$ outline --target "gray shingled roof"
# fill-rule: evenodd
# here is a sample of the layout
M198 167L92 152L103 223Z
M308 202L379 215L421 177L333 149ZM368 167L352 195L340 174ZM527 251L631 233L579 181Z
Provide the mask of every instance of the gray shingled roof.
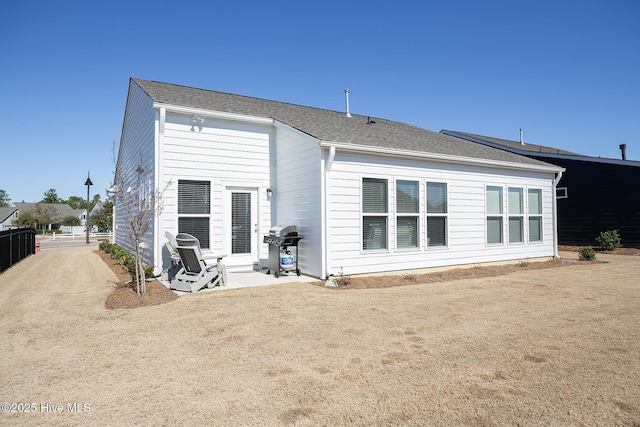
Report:
M342 112L328 110L195 88L133 78L132 81L136 84L156 103L274 119L322 141L350 144L359 146L403 150L440 155L446 155L538 166L553 166L547 163L477 143L463 140L400 122L371 117L375 124L369 124L369 117L355 114L349 118Z
M0 223L3 222L12 215L18 209L15 207L0 207Z
M69 205L65 204L44 204L54 208L58 213L60 217L59 219L63 219L68 216L74 216L78 217L85 212L85 209L72 209ZM21 211L29 210L35 208L38 203L20 202L22 203L14 203L17 208Z
M450 135L453 134L457 134L461 136L483 141L498 145L503 146L509 149L524 152L552 154L560 154L567 155L582 156L582 154L572 152L552 147L526 143L523 145L518 141L508 140L486 136L462 132L443 129L441 132L446 132Z

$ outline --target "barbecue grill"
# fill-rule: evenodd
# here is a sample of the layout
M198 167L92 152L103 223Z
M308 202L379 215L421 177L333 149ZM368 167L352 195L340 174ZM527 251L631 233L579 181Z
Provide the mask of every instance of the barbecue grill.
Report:
M271 228L268 235L264 237L263 242L269 244L269 262L267 274L269 274L273 271L275 278L279 277L281 271L287 271L294 270L298 276L301 274L298 265L298 243L302 238L298 233L298 229L297 225L280 226L276 225ZM295 257L293 257L288 249L290 247L295 247Z

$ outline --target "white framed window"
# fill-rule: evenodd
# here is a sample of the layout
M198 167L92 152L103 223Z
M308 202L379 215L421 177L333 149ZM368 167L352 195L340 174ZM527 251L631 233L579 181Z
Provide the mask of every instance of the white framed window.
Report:
M567 187L557 187L556 190L556 198L559 199L563 199L568 198L568 196Z
M210 231L211 209L211 181L183 180L178 180L178 233L187 233L192 235L200 241L201 248L206 249L210 249Z
M362 198L361 202L362 214L362 249L365 251L380 250L384 250L388 249L388 187L388 183L387 179L373 178L362 178Z
M543 234L542 232L543 228L542 191L541 189L528 189L528 236L529 242L541 242Z
M508 190L508 237L509 243L524 243L524 197L523 188L509 187Z
M426 212L427 248L438 247L446 247L448 244L447 224L448 220L448 199L447 184L439 182L426 182Z
M486 238L487 244L503 244L503 225L504 221L503 204L503 188L499 186L486 186Z
M419 198L419 181L397 180L396 183L396 245L398 249L417 249L419 246Z

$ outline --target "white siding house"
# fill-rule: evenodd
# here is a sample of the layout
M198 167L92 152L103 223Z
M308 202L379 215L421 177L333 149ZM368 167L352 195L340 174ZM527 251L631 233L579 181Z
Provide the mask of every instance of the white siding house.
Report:
M17 218L19 213L19 209L15 207L0 207L0 231L13 228L15 227L12 224L13 219Z
M226 253L225 264L231 269L267 268L269 246L262 241L272 225L298 225L300 233L299 265L303 274L323 278L333 275L365 273L525 259L537 259L557 256L555 187L562 174L562 168L522 156L393 121L247 97L144 80L131 79L117 166L122 175L130 176L140 164L154 171L149 187L163 190L162 211L146 237L145 262L155 264L157 272L168 266L169 255L164 246L164 232L187 232L199 238L206 255ZM115 203L116 242L129 247L127 225L121 208Z
M85 226L86 222L86 209L75 209L66 204L32 203L19 202L15 204L18 212L23 212L40 209L49 211L54 221L53 223L39 225L37 226L50 230L54 228L66 233L73 233L82 234L86 230ZM77 217L80 221L81 225L77 226L71 226L61 225L61 222L67 217Z

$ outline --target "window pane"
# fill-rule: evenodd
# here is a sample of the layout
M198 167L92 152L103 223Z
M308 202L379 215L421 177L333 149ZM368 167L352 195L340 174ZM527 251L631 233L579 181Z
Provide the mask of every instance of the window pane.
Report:
M528 189L528 210L529 214L542 214L542 210L541 189Z
M385 179L363 178L362 209L363 213L388 213L388 201L387 180Z
M520 215L524 213L523 206L523 188L508 188L508 208L509 214L514 215Z
M529 217L529 241L541 241L542 231L542 217Z
M427 246L430 247L447 246L446 237L446 217L427 217Z
M234 193L232 195L232 241L232 254L244 254L251 253L251 193Z
M502 198L502 187L487 187L486 194L487 210L487 214L496 215L503 213Z
M487 217L487 244L498 243L502 243L502 217Z
M363 249L366 250L387 249L387 217L365 217L363 219Z
M397 248L418 248L418 217L398 217L397 220Z
M210 181L205 181L178 180L178 214L210 214Z
M447 183L439 183L427 182L427 213L447 213Z
M182 217L178 219L178 232L190 234L199 239L201 248L206 249L210 249L209 236L209 218L195 217Z
M419 209L418 205L419 201L418 188L418 181L396 181L396 199L397 213L418 213Z
M523 242L523 221L521 217L516 218L509 218L509 242L513 243L516 242Z

